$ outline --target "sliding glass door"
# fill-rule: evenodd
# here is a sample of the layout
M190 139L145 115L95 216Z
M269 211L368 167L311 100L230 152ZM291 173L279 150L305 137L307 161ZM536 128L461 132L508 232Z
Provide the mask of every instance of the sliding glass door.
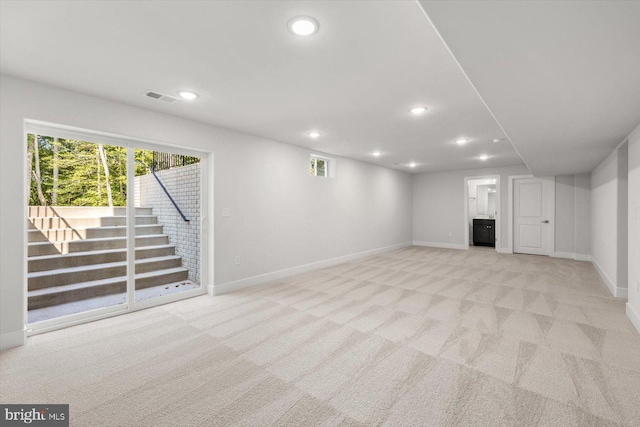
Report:
M201 283L207 270L203 231L208 198L203 180L206 176L207 155L113 136L35 123L27 123L26 146L28 173L26 185L28 191L27 228L28 243L27 304L26 322L30 334L116 314L206 293Z

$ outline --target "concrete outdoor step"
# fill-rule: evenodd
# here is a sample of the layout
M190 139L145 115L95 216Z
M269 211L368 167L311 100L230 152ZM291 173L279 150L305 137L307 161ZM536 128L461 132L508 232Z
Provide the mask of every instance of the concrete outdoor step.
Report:
M63 254L81 252L115 249L126 248L126 237L118 237L114 238L102 238L79 240L60 242L36 242L28 244L28 257L47 255ZM163 234L151 235L137 236L135 239L135 247L139 247L165 245L169 243L168 236Z
M45 229L41 230L35 229L28 230L28 242L54 242L89 239L93 238L121 237L126 236L127 226L109 226L107 227L94 227L83 229L73 229L69 228L53 229ZM135 225L135 231L137 236L145 235L162 234L163 230L163 226L158 224Z
M67 218L74 217L91 217L114 216L122 216L126 215L126 207L107 207L65 206L28 206L28 217L63 217ZM152 208L148 207L136 207L136 215L152 215Z
M126 291L126 276L112 278L40 289L28 292L28 308L29 310L71 302L99 296L121 293ZM181 282L188 279L188 269L181 267L144 273L136 274L135 279L135 288L140 289L172 283Z
M28 272L34 272L43 271L96 264L126 261L126 248L116 249L92 251L63 254L47 255L31 257L28 260ZM167 244L167 245L148 246L136 248L135 253L136 259L142 259L175 255L175 246Z
M127 272L127 261L88 265L76 267L71 267L53 270L28 273L28 289L33 290L98 280L106 279L112 277L126 276ZM161 257L148 258L135 261L136 269L136 274L181 267L181 256L173 255Z
M28 229L41 229L82 228L113 226L125 226L127 217L123 215L121 216L85 217L28 217ZM157 216L153 215L136 215L136 225L149 224L157 224Z

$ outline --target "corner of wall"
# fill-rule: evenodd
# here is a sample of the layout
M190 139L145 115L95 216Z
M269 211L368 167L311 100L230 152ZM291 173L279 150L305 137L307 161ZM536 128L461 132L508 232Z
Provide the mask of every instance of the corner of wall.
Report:
M640 313L634 309L634 307L628 302L627 301L626 308L626 312L627 316L630 320L635 328L640 334Z
M26 330L19 330L17 331L8 332L0 334L0 350L5 350L16 347L23 346L26 342Z

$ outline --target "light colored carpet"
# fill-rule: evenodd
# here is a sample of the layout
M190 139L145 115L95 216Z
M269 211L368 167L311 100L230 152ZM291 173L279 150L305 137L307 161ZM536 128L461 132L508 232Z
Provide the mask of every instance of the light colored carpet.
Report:
M535 256L503 255L490 251L461 251L411 247L214 298L201 297L30 338L27 345L0 354L0 401L4 403L70 403L72 426L299 426L538 425L542 426L635 425L640 423L640 337L624 315L624 301L613 299L589 263Z

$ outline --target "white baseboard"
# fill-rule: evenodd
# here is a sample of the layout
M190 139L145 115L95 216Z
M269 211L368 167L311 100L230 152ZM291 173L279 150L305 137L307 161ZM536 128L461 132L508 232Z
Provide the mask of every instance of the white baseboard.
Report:
M575 254L574 253L566 252L559 252L557 251L550 255L553 256L551 257L570 259L574 259L575 258Z
M26 343L26 330L19 330L17 331L8 332L0 334L0 350L4 350L15 347L22 346Z
M582 254L578 254L571 252L553 252L552 257L560 258L571 259L578 261L591 261L591 257L590 255Z
M328 267L378 254L405 247L412 246L411 241L399 244L375 249L347 255L294 267L251 277L218 285L211 286L211 295L218 295L243 289L260 284L311 271Z
M463 244L438 243L434 242L417 241L413 241L413 245L415 246L419 246L439 248L450 249L466 250L469 248Z
M628 289L626 288L616 286L614 283L599 265L595 260L591 261L595 268L598 273L614 297L623 299L622 298L626 299L628 296Z
M627 302L626 307L626 313L628 317L638 332L640 333L640 313L634 310L634 308L629 304L631 303Z

